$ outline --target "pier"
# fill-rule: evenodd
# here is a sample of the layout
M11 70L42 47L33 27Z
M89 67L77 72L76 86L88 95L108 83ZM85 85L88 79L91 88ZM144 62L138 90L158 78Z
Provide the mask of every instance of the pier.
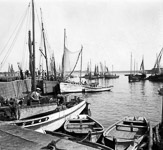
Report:
M38 150L45 149L43 150L54 149L54 150L57 149L82 150L95 150L96 148L89 147L72 141L57 137L46 134L44 134L27 129L18 127L19 126L13 125L2 124L1 126L0 124L0 149L15 150Z

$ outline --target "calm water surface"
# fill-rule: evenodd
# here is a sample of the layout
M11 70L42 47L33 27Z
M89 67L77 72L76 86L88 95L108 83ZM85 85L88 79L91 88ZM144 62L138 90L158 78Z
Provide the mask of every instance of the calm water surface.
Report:
M158 94L158 88L162 86L163 84L163 83L152 82L147 80L139 82L131 83L128 82L128 77L121 73L119 79L107 79L109 80L99 79L100 86L101 85L112 85L114 86L112 90L113 91L108 92L108 91L104 92L89 94L91 93L83 94L83 95L88 102L91 103L90 108L92 117L98 121L106 128L122 118L126 116L144 116L151 122L152 126L153 126L160 122L161 120L162 97Z

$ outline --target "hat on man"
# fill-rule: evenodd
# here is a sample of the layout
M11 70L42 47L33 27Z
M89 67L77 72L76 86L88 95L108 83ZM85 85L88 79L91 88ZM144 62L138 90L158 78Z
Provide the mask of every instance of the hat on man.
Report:
M41 89L40 88L36 88L37 91L41 91Z

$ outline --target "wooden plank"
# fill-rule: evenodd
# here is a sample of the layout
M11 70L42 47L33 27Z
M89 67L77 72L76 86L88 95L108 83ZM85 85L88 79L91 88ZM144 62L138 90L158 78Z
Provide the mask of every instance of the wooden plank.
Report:
M71 125L75 125L73 126L78 125L94 125L96 123L94 122L80 122L82 123L78 122L80 123L68 123L67 126Z
M116 127L128 127L139 128L142 129L140 128L144 129L142 128L148 128L146 126L142 126L132 125L118 124L117 123Z

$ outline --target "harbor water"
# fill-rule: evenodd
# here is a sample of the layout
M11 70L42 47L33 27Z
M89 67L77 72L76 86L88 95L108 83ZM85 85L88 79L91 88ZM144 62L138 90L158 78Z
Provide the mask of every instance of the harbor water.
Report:
M111 91L110 91L95 93L77 94L84 97L90 104L91 116L99 122L106 128L126 116L143 116L147 118L150 122L153 127L161 121L162 103L162 98L163 97L158 94L158 88L162 87L163 83L157 82L152 82L147 80L138 82L129 83L128 81L128 77L123 74L119 74L120 76L119 78L115 79L98 79L99 85L107 86L112 85L113 85L113 87Z

